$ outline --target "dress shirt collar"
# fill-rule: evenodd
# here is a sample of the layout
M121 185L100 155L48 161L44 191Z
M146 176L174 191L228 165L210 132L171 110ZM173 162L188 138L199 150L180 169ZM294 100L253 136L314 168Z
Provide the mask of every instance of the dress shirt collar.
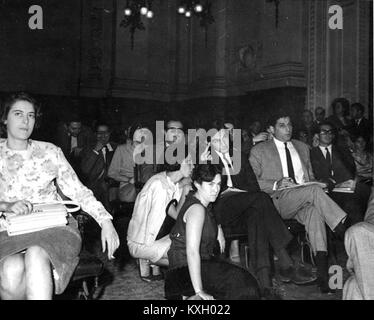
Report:
M324 146L319 146L319 147L324 155L326 154L326 147ZM328 151L329 150L331 156L332 152L332 144L329 144L331 145L327 146Z
M281 148L285 149L285 142L283 142L279 140L274 137L274 139L273 139L275 143L277 148ZM287 140L287 146L293 145L290 139L288 142Z
M113 149L110 143L108 143L104 146L106 146L109 152L113 151Z

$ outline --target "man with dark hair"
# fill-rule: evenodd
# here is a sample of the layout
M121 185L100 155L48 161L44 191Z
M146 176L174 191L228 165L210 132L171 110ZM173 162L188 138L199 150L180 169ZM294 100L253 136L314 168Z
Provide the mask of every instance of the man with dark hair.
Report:
M343 238L346 227L343 223L346 217L346 213L332 200L326 195L320 184L299 186L303 184L314 180L308 147L305 143L295 140L291 140L293 127L288 112L281 111L272 117L270 124L270 129L275 139L256 145L251 151L250 162L259 183L261 189L271 196L275 205L283 219L295 219L304 225L316 257L319 285L322 292L329 292L328 278L327 241L325 223L339 236Z
M96 142L89 147L86 147L82 152L82 158L81 165L82 179L85 185L92 190L96 198L101 201L107 210L110 210L109 201L110 203L109 191L110 181L108 175L108 169L112 159L116 146L113 142L110 142L110 138L111 132L108 124L99 122L96 126Z
M189 178L194 167L190 156L186 154L183 160L174 164L167 162L166 166L167 170L154 175L148 180L136 198L134 208L127 232L127 242L130 254L135 258L139 259L140 272L141 278L145 281L150 281L154 280L154 276L160 277L158 268L153 269L153 277L149 267L150 263L163 266L168 266L168 260L167 253L171 244L169 234L180 209L190 188L182 183L185 178Z
M355 136L362 136L368 141L372 134L372 126L369 121L364 116L364 106L360 103L353 103L351 106L351 110L352 126L350 130L350 133Z
M179 120L170 120L166 122L165 131L165 143L166 147L174 143L179 143L183 141L184 141L183 123Z
M322 122L326 120L325 117L326 113L325 109L320 106L318 106L315 110L315 119L314 124L317 125Z
M280 269L280 275L283 281L287 282L291 281L297 284L304 284L316 280L306 270L297 268L287 253L286 248L292 237L282 221L269 196L260 190L258 183L248 160L240 150L233 148L233 157L230 156L229 135L228 129L223 126L212 136L210 144L212 161L218 158L223 174L221 193L213 208L218 224L222 226L225 235L230 236L240 233L248 234L248 245L251 265L259 280L265 296L272 294L271 265L269 258L269 251L270 245L274 250L279 259ZM240 255L235 246L230 254L232 259Z
M92 144L95 139L92 130L88 127L82 124L81 119L78 114L74 113L70 115L68 121L61 126L57 127L57 137L56 144L60 146L65 156L76 172L80 178L82 177L80 169L81 157L81 153L84 148L88 147Z
M345 150L333 144L335 133L332 124L326 121L319 124L319 146L312 148L310 154L313 171L316 179L327 184L329 190L332 198L348 215L352 224L362 221L368 199L370 192L370 188L364 184L355 182L355 165L354 160L349 150ZM332 192L335 187L345 188L353 193Z
M301 124L298 129L298 133L299 132L301 131L306 133L306 143L310 146L312 146L313 138L314 135L317 131L318 130L313 120L313 113L309 110L304 110L302 114Z
M129 138L132 139L130 143L123 144L118 146L113 156L113 158L108 170L108 176L116 181L120 182L118 193L118 197L120 201L128 203L134 202L138 192L147 180L155 173L155 167L153 163L149 163L145 158L146 163L139 163L139 161L142 157L142 153L146 153L145 149L148 149L152 151L151 157L153 157L153 146L147 145L153 143L150 130L140 125L133 125L129 133Z

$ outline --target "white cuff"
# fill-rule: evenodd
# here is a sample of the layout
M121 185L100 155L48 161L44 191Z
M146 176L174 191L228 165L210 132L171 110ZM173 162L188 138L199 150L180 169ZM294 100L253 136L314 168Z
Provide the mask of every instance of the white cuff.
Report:
M277 181L275 181L273 187L273 191L277 190L276 185L277 185Z

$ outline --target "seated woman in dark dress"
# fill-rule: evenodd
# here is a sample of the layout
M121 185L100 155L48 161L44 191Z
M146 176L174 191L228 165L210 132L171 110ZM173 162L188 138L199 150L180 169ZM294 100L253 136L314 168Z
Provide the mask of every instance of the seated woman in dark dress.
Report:
M216 299L243 300L260 299L259 286L254 277L246 270L232 264L214 258L214 250L218 240L220 251L224 252L225 242L222 231L217 225L211 210L211 203L215 201L220 191L221 175L219 167L211 164L196 165L192 174L192 179L194 192L189 193L178 215L176 223L170 235L172 242L168 255L169 261L169 268L165 280L165 294L167 299L181 299L186 296L195 299L211 300Z

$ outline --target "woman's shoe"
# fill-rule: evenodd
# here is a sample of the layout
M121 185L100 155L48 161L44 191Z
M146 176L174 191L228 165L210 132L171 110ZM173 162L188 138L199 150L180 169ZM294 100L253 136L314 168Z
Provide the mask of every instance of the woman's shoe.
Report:
M149 260L143 259L137 259L137 264L139 265L139 269L140 277L143 278L147 278L151 276L151 269Z

